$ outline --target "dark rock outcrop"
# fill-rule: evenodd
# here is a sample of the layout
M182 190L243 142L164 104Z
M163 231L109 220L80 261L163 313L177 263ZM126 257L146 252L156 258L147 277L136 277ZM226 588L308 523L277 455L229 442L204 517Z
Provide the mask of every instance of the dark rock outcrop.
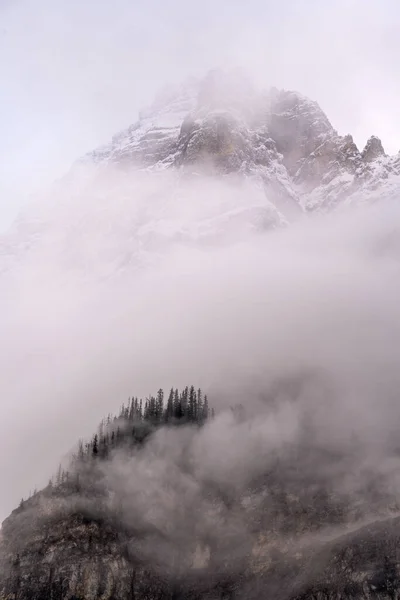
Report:
M386 156L381 140L375 136L371 136L368 140L364 149L362 153L362 157L364 161L368 162L372 162L380 157Z

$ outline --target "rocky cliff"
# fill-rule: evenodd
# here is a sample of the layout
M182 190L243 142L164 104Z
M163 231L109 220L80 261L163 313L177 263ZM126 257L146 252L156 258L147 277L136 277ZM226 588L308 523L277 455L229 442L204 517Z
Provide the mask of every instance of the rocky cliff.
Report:
M73 513L54 508L56 501L47 499L46 503L53 503L44 521L42 517L36 524L25 522L33 516L27 507L25 516L16 511L3 525L0 560L0 599L5 600L42 600L50 598L57 600L137 599L164 600L191 598L201 600L270 598L300 600L360 599L371 598L389 600L397 597L400 584L398 552L400 545L400 517L389 518L366 525L344 535L327 535L328 540L309 537L299 543L294 540L282 545L260 532L259 539L249 551L249 558L245 564L235 562L214 568L210 568L210 554L199 546L188 558L191 566L186 568L184 574L166 572L157 565L144 561L130 545L128 537L113 525L82 511Z
M172 560L172 549L158 532L128 530L109 513L98 510L89 509L87 503L63 490L53 491L46 489L27 501L3 523L0 545L0 596L2 600L52 599L57 600L115 600L142 599L155 600L192 598L200 600L225 598L252 599L263 597L290 600L316 599L321 600L378 598L383 600L396 598L400 588L399 550L400 544L400 517L387 516L360 526L344 527L323 527L323 523L343 520L327 506L320 505L321 514L311 523L312 505L303 504L293 496L275 507L275 514L261 517L259 510L250 536L235 538L227 523L226 539L213 540L207 545L193 539L191 550L175 548L177 563ZM158 560L154 545L166 545L171 555L167 565ZM245 512L248 522L255 518L256 512L248 507ZM154 552L154 560L149 560L148 551L149 544Z

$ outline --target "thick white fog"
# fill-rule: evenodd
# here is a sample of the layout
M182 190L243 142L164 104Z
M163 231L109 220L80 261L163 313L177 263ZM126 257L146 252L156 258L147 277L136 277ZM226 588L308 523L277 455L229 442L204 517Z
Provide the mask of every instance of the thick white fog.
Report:
M325 444L340 444L356 433L375 458L390 435L397 434L400 420L400 374L398 350L400 343L399 266L399 207L394 203L380 203L372 207L321 217L304 218L281 229L265 232L249 227L246 211L234 222L216 219L214 202L228 211L258 204L257 190L244 188L243 193L232 194L232 185L206 180L189 181L180 196L165 175L132 180L134 193L126 195L112 181L106 194L104 186L89 188L64 203L62 194L42 210L30 233L23 222L7 243L18 259L0 275L1 312L0 389L1 398L0 513L3 518L36 485L43 485L80 436L90 436L102 416L117 409L128 396L154 394L159 387L201 385L218 411L238 401L257 410L257 400L277 378L286 379L303 372L313 372L325 382L309 388L305 402ZM237 445L227 420L221 416L207 435L202 452L226 452L225 478L233 464L252 464L254 438ZM300 415L282 397L282 411L275 422L259 420L260 439L272 444L296 430ZM130 262L112 275L111 266L102 273L99 265L130 255ZM151 233L142 234L146 222Z

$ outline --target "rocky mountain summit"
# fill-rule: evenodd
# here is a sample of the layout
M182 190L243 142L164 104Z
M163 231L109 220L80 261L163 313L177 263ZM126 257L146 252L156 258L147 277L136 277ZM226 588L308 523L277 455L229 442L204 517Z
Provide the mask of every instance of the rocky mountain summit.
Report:
M28 272L30 278L37 264L54 278L54 271L101 279L113 277L130 267L137 268L152 262L176 244L188 246L238 242L248 235L282 227L310 213L322 213L396 197L400 188L400 155L387 156L379 139L373 135L361 152L350 135L340 136L317 103L293 91L271 89L260 92L241 71L226 72L214 70L201 80L191 79L178 86L164 89L149 108L141 112L138 121L113 137L110 143L93 151L74 164L69 173L54 185L45 196L24 210L10 231L0 238L0 273Z
M266 195L287 216L298 210L329 210L343 203L369 201L390 193L399 185L400 155L390 157L385 154L381 141L372 135L361 152L350 135L340 136L317 103L293 91L272 89L262 92L256 90L249 79L239 71L228 72L211 71L202 81L191 80L176 89L165 90L148 110L142 112L138 122L113 138L111 143L89 154L84 160L101 164L107 163L132 164L156 169L189 165L224 173L239 173L259 177L265 186Z

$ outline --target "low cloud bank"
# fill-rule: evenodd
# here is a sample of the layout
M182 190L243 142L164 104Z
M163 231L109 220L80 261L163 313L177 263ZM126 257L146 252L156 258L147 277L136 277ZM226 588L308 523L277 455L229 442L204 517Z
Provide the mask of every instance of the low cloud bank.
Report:
M191 382L207 391L217 411L240 401L252 417L252 435L241 434L230 417L222 415L191 442L205 462L195 471L201 480L203 468L210 479L236 481L243 485L248 472L257 473L259 459L296 436L308 418L318 446L333 451L357 439L374 469L388 469L400 423L400 375L398 349L400 345L400 248L398 241L400 211L395 204L384 204L367 209L305 220L284 229L263 234L251 232L221 244L163 239L164 257L139 271L132 266L114 279L82 281L69 271L68 285L62 285L62 263L53 262L40 286L31 284L28 277L1 280L3 300L1 366L2 423L0 469L1 485L0 512L3 517L30 488L43 483L78 437L90 435L97 421L131 395L147 395L162 387L181 386ZM139 187L127 213L121 210L117 220L120 224L164 191L154 181L151 194ZM193 222L201 218L195 214L203 200L204 186L192 187ZM269 395L278 406L274 415L265 414L265 398ZM106 219L91 227L102 240ZM32 273L46 266L44 260L26 270ZM113 209L108 196L103 206ZM153 250L159 246L155 233Z

